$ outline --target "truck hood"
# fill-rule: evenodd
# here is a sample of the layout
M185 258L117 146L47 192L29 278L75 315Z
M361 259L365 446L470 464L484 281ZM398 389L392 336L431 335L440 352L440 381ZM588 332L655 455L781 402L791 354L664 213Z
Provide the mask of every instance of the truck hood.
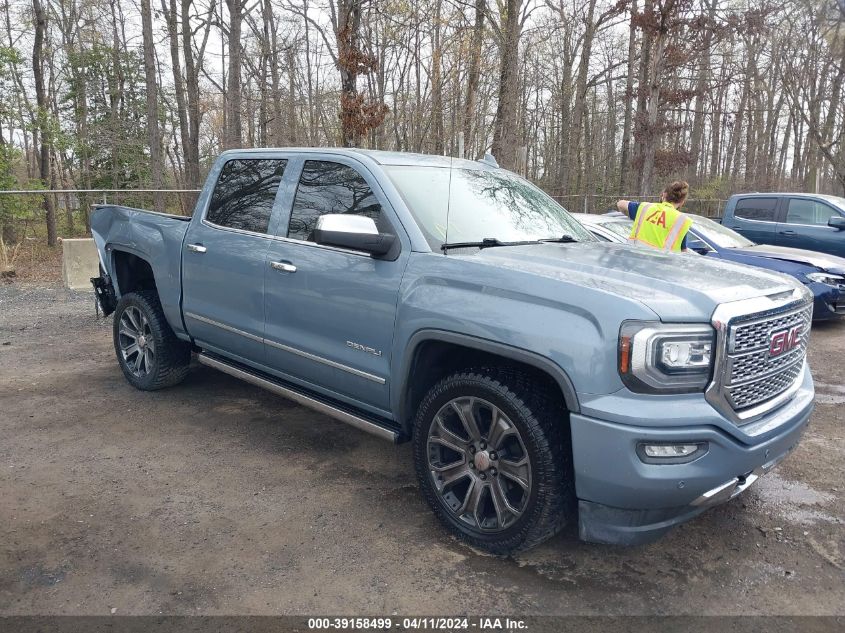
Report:
M668 254L656 250L609 243L584 243L542 244L484 249L472 257L489 265L518 270L525 273L597 290L638 301L649 308L665 321L700 321L709 319L717 304L790 291L800 285L792 277L725 261L711 260L692 254Z
M809 265L826 272L841 274L845 273L845 258L807 250L788 247L760 244L751 247L736 249L732 249L747 255L758 257L768 258Z

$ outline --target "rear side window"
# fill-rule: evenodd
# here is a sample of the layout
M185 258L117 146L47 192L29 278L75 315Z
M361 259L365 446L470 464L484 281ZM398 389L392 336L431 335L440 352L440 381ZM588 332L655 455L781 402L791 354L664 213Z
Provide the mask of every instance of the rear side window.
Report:
M809 199L802 199L794 198L789 200L786 221L788 223L794 224L817 225L827 225L830 218L834 216L839 216L837 212L829 206L821 202Z
M237 159L226 162L221 172L213 192L206 217L207 221L219 226L259 233L267 232L275 198L287 161L276 159Z
M776 221L775 214L778 198L756 198L742 198L737 201L734 213L736 217L752 220L774 222Z
M392 232L383 214L380 203L363 177L354 169L345 165L329 161L316 161L310 160L305 162L294 201L287 235L291 238L313 242L312 233L320 216L326 214L351 214L367 216L374 220L379 231L385 233Z

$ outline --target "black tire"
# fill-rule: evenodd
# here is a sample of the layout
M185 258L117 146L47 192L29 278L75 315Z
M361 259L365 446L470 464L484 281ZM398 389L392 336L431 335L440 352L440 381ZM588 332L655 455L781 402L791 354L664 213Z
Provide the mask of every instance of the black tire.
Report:
M113 324L113 335L115 352L121 368L128 382L140 390L151 391L173 386L181 382L187 375L191 358L191 345L178 339L166 321L157 294L153 289L123 295L116 306ZM125 350L130 349L133 337L129 330L143 337L135 352L127 354ZM140 337L134 336L136 344Z
M564 528L575 515L575 501L568 416L564 403L552 392L516 369L504 368L479 368L462 371L446 377L433 386L423 399L416 416L413 435L415 467L420 487L425 498L442 523L461 539L478 548L501 555L530 548L548 539ZM491 421L484 433L485 408L498 409L498 413L489 413L491 419L500 419L502 413L506 421L496 424L498 429L509 423L508 437L517 430L519 449L502 448L497 456L483 440L460 456L460 451L445 449L458 461L442 460L444 438L458 447L465 446L452 441L456 439L465 440L459 429L464 427L462 411L473 411L469 416L475 420L479 437L494 440ZM519 478L528 485L514 486L510 475L505 477L505 464L524 461L518 455L524 451L529 463L520 467L530 476ZM483 505L487 510L467 518L464 507L474 485L490 490L481 501L474 497L476 508ZM518 498L509 497L505 507L520 511L501 512L504 486L517 491ZM462 458L470 470L459 478ZM447 419L453 410L460 427ZM501 472L489 468L490 464L499 465ZM459 488L468 489L462 500ZM510 523L502 519L502 513L511 518ZM507 451L515 453L514 458L506 456Z

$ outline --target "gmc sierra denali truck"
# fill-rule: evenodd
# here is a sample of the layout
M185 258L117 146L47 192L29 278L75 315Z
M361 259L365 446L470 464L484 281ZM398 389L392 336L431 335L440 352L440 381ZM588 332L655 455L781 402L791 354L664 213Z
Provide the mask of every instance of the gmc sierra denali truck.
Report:
M144 391L173 386L186 376L194 352L198 361L391 441L411 441L421 491L440 520L460 538L499 554L533 546L577 521L581 538L595 542L633 544L652 540L677 524L741 493L794 448L812 412L814 389L805 358L812 314L812 295L792 278L735 264L598 242L547 194L493 162L351 149L275 149L225 152L214 164L191 218L105 205L93 212L92 229L101 260L102 276L92 280L104 312L114 312L113 335L117 359L128 382Z

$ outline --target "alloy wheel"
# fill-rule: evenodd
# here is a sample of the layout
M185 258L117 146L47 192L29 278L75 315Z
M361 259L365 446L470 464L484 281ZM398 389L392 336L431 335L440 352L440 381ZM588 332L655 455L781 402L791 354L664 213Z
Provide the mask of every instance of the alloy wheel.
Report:
M457 519L471 527L486 532L499 532L513 525L525 512L531 489L531 464L524 442L517 428L500 408L485 400L474 397L460 397L451 400L442 407L432 421L427 440L428 467L434 487L442 503Z
M119 344L122 357L127 368L135 376L139 378L144 377L152 371L155 358L155 344L149 321L140 309L130 304L121 315L119 325Z

